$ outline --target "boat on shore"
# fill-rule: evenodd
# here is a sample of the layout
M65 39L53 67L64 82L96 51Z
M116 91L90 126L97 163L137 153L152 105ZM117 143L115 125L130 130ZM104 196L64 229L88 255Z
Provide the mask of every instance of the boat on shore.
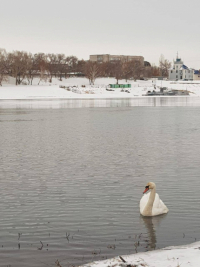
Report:
M185 90L181 90L173 89L169 90L168 88L164 87L160 87L160 90L158 91L155 90L151 91L147 91L147 93L142 96L176 96L189 95L189 91Z

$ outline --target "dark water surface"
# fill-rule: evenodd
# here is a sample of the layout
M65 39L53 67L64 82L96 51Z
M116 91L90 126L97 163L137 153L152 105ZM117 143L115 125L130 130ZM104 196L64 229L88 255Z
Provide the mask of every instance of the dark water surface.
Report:
M73 108L73 102L70 107L42 108L24 107L22 102L15 107L0 105L0 262L0 266L34 267L47 266L54 266L57 259L63 267L71 264L80 265L91 261L173 245L180 245L190 243L200 239L200 213L199 209L200 171L200 107L179 101L179 107L174 106L173 99L168 100L168 106L144 107L134 107L122 104L117 107L115 103L103 108ZM149 219L142 218L139 213L139 203L144 187L148 181L156 182L158 194L170 210L166 216L160 216Z

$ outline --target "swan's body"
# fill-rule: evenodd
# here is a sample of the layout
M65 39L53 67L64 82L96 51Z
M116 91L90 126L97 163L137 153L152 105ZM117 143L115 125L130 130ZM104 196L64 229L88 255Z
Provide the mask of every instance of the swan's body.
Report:
M141 215L146 216L155 216L163 214L168 212L169 210L159 197L159 196L156 192L156 186L153 182L147 184L146 189L144 192L144 193L150 189L152 191L147 194L143 195L143 196L140 201L140 211Z

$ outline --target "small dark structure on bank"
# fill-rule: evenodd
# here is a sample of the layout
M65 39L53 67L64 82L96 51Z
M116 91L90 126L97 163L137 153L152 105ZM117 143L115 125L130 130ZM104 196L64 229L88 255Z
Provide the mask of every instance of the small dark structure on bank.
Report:
M189 95L189 92L186 90L178 90L174 89L168 90L168 88L164 87L160 87L160 91L154 91L156 90L150 91L149 91L144 95L142 96L176 96Z
M114 89L118 88L122 88L121 92L126 92L130 93L131 92L127 89L125 91L125 87L126 88L131 88L131 84L109 84L106 89L108 91L114 91Z
M108 88L131 88L131 84L109 84Z

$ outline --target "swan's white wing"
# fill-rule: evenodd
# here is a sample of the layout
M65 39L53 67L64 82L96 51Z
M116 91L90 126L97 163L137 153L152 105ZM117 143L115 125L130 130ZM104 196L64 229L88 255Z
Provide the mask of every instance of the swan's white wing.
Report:
M152 212L152 216L155 216L161 214L166 213L168 212L168 208L166 206L162 201L157 193L156 194L155 199L153 205ZM150 192L148 193L143 195L143 196L140 201L140 213L142 213L149 199L150 193Z
M161 201L163 203L160 199L159 195L156 193L155 198L153 205L153 208L159 208L161 205Z
M161 214L166 213L168 212L168 208L166 206L160 198L158 194L156 193L155 199L153 205L152 214L153 216Z
M141 214L144 209L149 199L150 193L151 192L148 193L143 195L140 201L140 212Z

